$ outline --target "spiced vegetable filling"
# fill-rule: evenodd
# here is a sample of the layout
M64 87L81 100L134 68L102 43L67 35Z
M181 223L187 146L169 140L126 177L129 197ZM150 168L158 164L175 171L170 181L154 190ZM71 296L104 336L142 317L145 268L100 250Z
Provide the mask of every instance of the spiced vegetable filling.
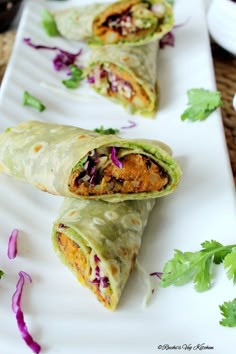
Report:
M169 177L162 167L143 153L132 151L128 149L117 147L102 147L89 152L87 156L73 168L69 181L69 190L75 194L87 196L92 195L99 195L119 193L135 193L161 191L169 184Z
M84 285L93 291L97 297L99 301L103 303L106 307L110 308L111 306L112 289L111 289L108 277L104 272L103 268L102 263L99 258L88 246L83 246L86 248L86 252L83 252L82 248L76 243L64 234L57 231L57 241L60 251L63 255L68 263L72 268L78 279L80 283Z
M137 82L130 73L123 70L111 63L106 63L101 65L95 64L89 74L88 81L99 93L106 96L113 97L130 105L135 109L142 108L149 108L151 101L141 84Z
M149 1L131 0L127 2L118 2L112 5L112 8L109 8L100 16L94 21L93 28L95 34L106 43L116 43L124 38L130 40L137 40L155 32L164 22L166 11L166 6L165 2L161 2L154 4ZM111 9L113 13L111 15Z

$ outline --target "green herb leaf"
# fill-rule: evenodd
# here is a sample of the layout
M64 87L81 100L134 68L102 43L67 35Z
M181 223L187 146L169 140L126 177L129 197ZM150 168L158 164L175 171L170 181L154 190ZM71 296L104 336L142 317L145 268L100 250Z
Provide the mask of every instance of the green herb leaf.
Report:
M106 129L102 126L99 128L94 129L94 131L100 134L107 135L114 134L112 135L119 133L119 130L118 129L108 128Z
M81 69L77 66L73 64L69 66L71 71L71 76L69 79L65 80L62 81L62 82L67 88L71 89L75 89L79 87L80 83L83 79L83 70Z
M182 285L187 283L193 280L195 289L200 292L209 289L211 285L211 263L213 262L217 264L221 263L232 251L236 245L223 246L222 244L216 241L212 240L213 241L205 241L202 245L202 250L193 253L191 252L182 252L178 250L175 250L174 257L165 264L160 284L163 287L167 287L171 285ZM231 267L228 276L233 277L236 271L234 262L233 270ZM232 268L232 260L230 264ZM228 268L230 266L226 263Z
M222 247L225 247L222 244L214 240L210 240L212 241L205 241L205 242L201 244L204 250L205 248L208 252L209 251L215 250L214 257L213 256L213 261L215 264L219 264L222 263L226 255L231 252L231 249L226 248L222 249ZM217 248L221 250L218 253L216 250Z
M78 169L82 169L88 158L87 154L84 158L83 158L73 167L72 172L73 172Z
M185 284L192 280L194 281L196 291L202 291L207 290L210 286L210 262L208 258L200 251L194 253L190 252L182 252L178 250L175 250L174 258L167 262L163 269L163 273L160 284L162 287L166 287L172 285L180 286Z
M236 248L235 246L232 250L232 252L228 254L227 255L224 260L224 266L226 270L227 268L227 274L228 278L233 280L234 284L236 284Z
M40 112L44 111L46 107L43 104L40 100L30 94L28 93L30 92L25 91L23 95L23 105L26 106L30 106L36 109Z
M46 9L45 8L42 12L42 20L41 22L42 26L47 34L51 37L60 35L57 28L56 23L52 14Z
M236 327L236 299L234 299L234 300L226 302L219 306L220 307L221 313L224 318L220 321L220 323L222 326L231 327Z
M4 274L4 272L0 270L0 280Z
M191 121L200 121L204 120L215 110L223 104L221 100L221 96L219 92L212 92L208 90L204 89L192 89L187 91L188 99L188 105L191 106L187 108L181 116L181 120L185 120L188 119Z

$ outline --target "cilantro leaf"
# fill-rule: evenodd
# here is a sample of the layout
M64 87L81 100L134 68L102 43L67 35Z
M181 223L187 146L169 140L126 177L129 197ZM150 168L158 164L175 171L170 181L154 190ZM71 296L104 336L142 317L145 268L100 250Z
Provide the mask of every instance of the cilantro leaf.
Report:
M219 92L213 92L205 89L199 88L201 89L192 89L187 91L188 99L188 103L189 107L185 110L181 116L181 120L184 120L188 119L191 121L202 121L206 119L211 113L223 104L221 100L221 96Z
M25 91L24 90L23 99L23 105L26 106L30 106L34 108L40 112L44 111L46 107L43 104L40 100L30 94L29 92Z
M0 280L1 278L4 274L4 272L0 270Z
M227 255L224 260L224 266L226 270L227 268L227 274L228 278L233 280L234 284L236 284L236 248L235 246L232 250L232 252L228 254Z
M220 323L222 326L231 327L236 327L236 299L234 299L234 300L226 302L219 306L221 311L222 316L224 317L220 322Z
M210 257L205 257L205 259L200 262L197 270L193 280L194 282L194 287L196 291L201 292L206 290L210 288L211 284L211 273L210 271L212 258Z
M203 248L204 249L209 250L207 251L213 250L217 248L220 248L219 252L216 251L214 254L213 261L215 264L219 264L222 263L226 255L231 252L231 249L226 248L226 249L220 249L223 247L224 247L222 244L217 241L213 240L209 241L206 241L201 244L201 245Z
M83 70L77 66L73 64L69 66L70 68L71 73L71 77L69 79L65 80L62 81L62 82L66 87L70 89L74 89L78 88L78 87L80 83L83 79Z
M110 128L105 129L102 125L100 128L95 128L94 131L100 134L106 135L115 134L119 133L119 130L118 129Z
M202 245L202 250L195 252L183 252L179 250L175 250L174 257L165 264L162 277L160 284L163 287L167 287L171 285L175 285L177 286L185 284L189 282L189 281L193 281L195 290L201 292L206 290L210 288L211 284L211 266L212 262L218 264L228 257L236 245L223 246L222 244L216 241L213 240L209 241L205 241ZM235 270L233 268L233 275ZM232 277L231 271L230 276Z
M42 19L41 24L47 34L51 37L60 35L58 30L57 27L56 23L52 14L46 9L45 8L42 12Z
M166 287L172 284L175 285L182 285L186 283L192 279L193 275L192 263L194 262L194 258L196 257L196 254L190 252L186 252L184 253L178 249L174 250L174 257L166 263L163 269L162 279L160 284L162 287Z
M174 258L167 262L163 269L163 273L160 285L163 287L166 287L172 285L177 285L175 286L183 285L193 280L195 287L196 291L202 291L207 290L210 286L210 263L211 259L208 259L208 255L206 255L200 251L194 253L190 252L182 252L178 250L175 250Z

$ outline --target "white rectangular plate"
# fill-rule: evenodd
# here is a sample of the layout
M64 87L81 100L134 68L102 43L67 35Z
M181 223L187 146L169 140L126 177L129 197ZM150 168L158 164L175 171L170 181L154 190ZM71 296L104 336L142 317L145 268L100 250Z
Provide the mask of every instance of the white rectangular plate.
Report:
M165 262L172 257L175 248L185 251L197 251L203 241L214 239L226 244L235 243L235 198L233 182L219 109L203 122L182 122L179 117L186 107L188 89L201 87L212 90L216 90L205 17L205 9L202 0L175 0L175 24L186 22L183 26L174 29L176 40L175 47L168 47L160 51L158 61L158 79L161 92L161 102L157 117L153 120L137 116L130 116L122 107L94 94L86 85L74 93L74 97L68 96L61 83L64 74L59 74L53 70L51 61L55 53L44 50L35 50L23 44L23 38L30 37L34 43L60 47L75 53L83 45L60 38L49 38L40 26L42 8L47 7L51 9L66 7L73 3L86 4L92 1L49 2L39 1L29 2L23 12L12 56L0 92L0 131L21 121L33 119L74 125L90 129L102 126L117 128L128 125L130 119L138 124L134 129L121 129L121 137L160 139L171 146L184 172L179 188L171 195L158 200L145 231L139 261L148 273L161 270ZM49 354L59 353L64 354L156 354L160 352L181 353L201 350L197 346L203 344L206 348L202 351L213 354L235 354L235 330L219 326L221 317L218 305L235 297L235 289L231 281L226 279L225 271L219 265L214 273L212 289L204 293L196 293L192 284L164 289L159 288L157 279L151 279L156 289L148 306L144 308L142 303L145 292L145 285L138 272L134 271L127 284L117 311L112 313L103 308L89 291L78 284L75 278L58 260L52 249L50 233L62 199L42 192L23 182L0 175L0 268L6 273L0 282L0 353L5 354L23 354L30 353L19 333L14 315L11 309L11 297L15 289L19 271L24 270L32 276L33 282L25 287L22 301L27 325L32 335L42 345L42 353ZM42 114L22 105L22 95L26 89L45 103L47 108ZM8 238L13 228L19 228L18 256L13 261L6 257ZM59 89L58 94L45 86L49 85Z

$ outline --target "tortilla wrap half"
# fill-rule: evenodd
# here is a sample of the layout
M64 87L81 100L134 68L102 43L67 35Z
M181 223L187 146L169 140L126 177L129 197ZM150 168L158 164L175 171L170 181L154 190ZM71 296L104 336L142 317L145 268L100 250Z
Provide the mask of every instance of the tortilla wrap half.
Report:
M141 201L139 200L116 203L109 203L102 201L94 201L82 200L74 198L65 198L60 210L59 215L53 227L52 235L52 239L55 251L64 264L72 270L81 284L89 288L103 305L110 310L115 310L119 301L121 295L129 276L134 266L140 248L142 235L150 213L155 202L154 199Z
M72 126L36 121L27 121L5 130L0 136L0 171L8 175L27 181L37 188L56 195L75 197L86 199L101 199L113 202L135 199L156 198L172 193L178 185L181 173L180 167L170 154L166 145L157 141L124 139L115 135L102 135L93 131L87 130Z
M87 42L91 45L101 45L120 44L137 45L144 44L157 39L161 38L172 29L174 22L172 6L164 0L121 0L110 4L104 3L96 3L89 5L61 10L53 13L56 25L59 32L63 37L73 40L82 40Z
M89 67L86 71L86 75L88 79L88 83L100 94L111 99L115 102L121 104L133 114L139 114L150 117L154 117L157 109L159 98L159 92L157 82L157 60L158 42L156 41L145 45L139 46L121 46L123 47L111 46L97 47L92 49Z

